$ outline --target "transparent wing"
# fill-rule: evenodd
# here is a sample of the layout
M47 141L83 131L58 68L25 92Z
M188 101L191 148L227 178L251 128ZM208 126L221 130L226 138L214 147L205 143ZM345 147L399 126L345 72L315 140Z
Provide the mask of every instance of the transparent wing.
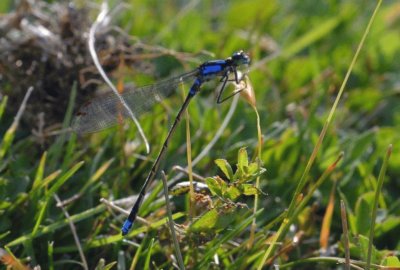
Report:
M81 134L97 132L123 122L124 119L129 118L129 114L128 113L121 103L119 99L112 91L104 95L94 98L81 107L73 120L72 127L76 132ZM179 84L194 78L197 74L197 70L153 84L137 88L128 89L123 93L121 95L132 111L135 116L138 117L145 112L150 110L152 106L170 95L178 88Z

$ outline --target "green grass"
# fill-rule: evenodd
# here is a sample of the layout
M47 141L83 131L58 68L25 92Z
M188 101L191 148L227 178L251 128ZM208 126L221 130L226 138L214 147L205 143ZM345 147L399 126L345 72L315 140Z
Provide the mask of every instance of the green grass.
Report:
M192 203L188 194L170 197L171 218L180 226L174 228L183 262L186 269L268 269L273 264L280 265L280 269L344 269L346 245L350 254L350 266L373 269L382 266L399 267L400 233L400 158L398 142L400 138L399 72L400 42L398 31L400 24L400 5L394 1L385 1L375 10L377 2L341 1L261 1L208 1L189 1L182 6L176 1L131 1L131 5L115 17L115 23L146 44L164 48L162 55L151 60L156 75L164 76L173 68L190 69L207 59L227 57L240 48L249 52L252 59L250 78L254 89L262 139L258 135L258 115L245 99L241 98L229 123L206 156L192 166L193 172L204 178L211 191L209 197L202 195L203 203ZM145 220L136 222L130 234L123 239L119 231L126 214L116 206L129 209L133 201L130 196L136 194L161 146L182 98L177 94L139 119L152 147L148 156L135 126L131 124L127 130L115 128L79 138L74 134L61 134L41 145L6 109L20 106L4 98L0 104L0 244L10 256L7 264L22 270L24 265L39 265L44 269L76 269L87 263L89 269L177 269L178 261L170 230L160 174L150 188L139 214ZM189 105L190 124L186 126L182 120L161 165L170 181L179 173L171 169L176 165L188 167L187 155L194 159L214 137L233 101L216 106L211 83ZM68 128L74 111L81 105L76 102L77 85L70 85L71 93L62 126ZM142 84L154 79L134 69L124 80ZM343 234L340 203L341 199L346 207L348 224L347 239ZM7 13L11 8L6 0L0 7L0 12ZM74 198L61 208L57 205L56 195L63 201ZM99 203L102 197L114 204ZM185 176L180 181L188 181L193 177ZM186 144L188 137L192 141L189 149Z

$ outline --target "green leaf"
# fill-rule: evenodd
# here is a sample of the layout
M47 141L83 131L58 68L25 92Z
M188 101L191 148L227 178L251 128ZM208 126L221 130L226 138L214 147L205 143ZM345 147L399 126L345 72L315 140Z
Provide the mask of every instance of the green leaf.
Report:
M155 240L156 239L152 238L150 244L150 246L149 246L146 258L145 263L144 269L150 269L150 264L151 256L153 253L153 249Z
M356 229L357 233L365 235L368 235L370 225L371 215L373 207L374 193L372 192L368 192L359 197L357 201L355 211L356 224Z
M254 162L253 162L249 164L247 171L247 173L251 175L256 174L259 169L259 167L258 163Z
M194 232L202 232L219 230L224 229L227 227L236 219L243 216L248 210L244 209L239 209L235 207L232 211L227 212L221 211L215 208L209 211L202 216L191 225L189 229Z
M11 202L7 201L0 201L0 210L4 210L3 209L5 210L9 208L12 204Z
M197 220L190 226L190 230L195 232L202 231L206 231L210 230L214 228L217 222L218 218L218 213L216 209L212 209L206 213Z
M36 173L34 181L32 187L32 189L36 189L39 186L43 179L44 172L46 160L47 154L47 152L44 152L42 156L38 167Z
M380 223L376 224L375 231L375 237L379 238L380 237L385 234L388 233L393 230L400 226L400 217L396 216L389 216Z
M247 148L241 148L238 153L238 168L239 168L244 172L245 172L245 168L249 167L248 166L248 155L246 149Z
M3 159L10 147L13 141L15 134L16 129L16 125L11 125L11 126L6 132L4 136L2 141L0 141L0 161Z
M362 260L366 260L368 251L369 241L368 237L360 234L356 237L352 237L348 240L350 240L350 252L355 258L359 258ZM382 256L377 249L373 246L372 247L372 251L371 262L374 263L379 263L381 259Z
M69 170L58 179L48 191L49 192L45 195L48 197L52 196L63 184L75 174L84 163L85 162L81 161L76 164Z
M282 57L289 58L295 54L308 47L322 38L329 35L339 24L343 18L336 16L336 17L327 19L325 21L319 22L315 27L310 27L310 31L305 34L296 40L289 43L290 45L284 48L282 53Z
M260 193L260 192L254 185L250 184L243 184L240 186L243 194L247 196L255 195Z
M223 180L217 177L211 178L213 177L209 177L205 179L205 181L213 196L214 195L222 197L225 191L226 191L227 185Z
M2 100L1 99L0 108L0 119L1 119L5 110L8 98L8 96L4 96Z
M106 265L105 264L105 260L102 258L101 258L98 263L95 269L96 270L108 270L112 269L113 266L116 265L117 262L112 262Z
M59 178L47 192L43 200L38 205L38 214L36 218L36 222L34 227L32 231L32 235L35 235L38 231L45 214L49 201L53 195L66 181L72 177L75 173L84 163L83 161L82 161L78 163Z
M227 188L224 198L225 197L233 201L235 201L241 194L240 190L236 187L232 185Z
M230 181L231 180L233 179L233 172L232 168L228 162L224 159L216 159L215 162L216 164Z
M381 265L385 266L396 267L400 267L400 263L399 259L395 256L390 256L386 257L382 262Z
M229 231L226 231L226 233L220 237L216 238L211 242L209 243L209 247L206 251L205 255L199 263L198 268L199 269L207 268L205 265L209 262L210 258L214 256L214 254L216 254L218 249L220 248L222 244L227 243L228 241L233 239L238 235L245 231L248 226L250 225L253 220L253 216L247 216L245 212L240 209L238 215L242 216L241 217L241 221L237 222L238 223L233 224ZM262 211L263 210L259 210L255 215L256 216L258 216Z

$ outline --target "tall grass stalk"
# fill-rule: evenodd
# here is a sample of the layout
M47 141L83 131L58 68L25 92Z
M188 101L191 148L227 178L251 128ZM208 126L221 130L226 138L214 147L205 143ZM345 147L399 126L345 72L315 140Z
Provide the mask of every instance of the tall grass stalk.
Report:
M370 19L359 44L342 83L338 94L332 107L325 123L312 153L308 161L305 169L297 186L288 209L287 219L294 220L293 216L295 211L297 198L298 198L301 192L307 181L307 177L317 155L322 143L328 128L330 125L337 108L339 102L346 86L350 75L358 58L360 52L364 44L366 38L375 19L377 13L382 3L382 0L378 1L378 2ZM282 241L288 230L291 224L288 220L284 220L281 225L276 234L269 247L266 251L257 269L261 270L268 259L272 257L277 247L276 243Z
M373 246L373 242L375 226L375 222L377 214L377 210L380 196L388 163L390 157L392 152L392 145L389 145L378 177L378 185L375 191L375 195L373 204L373 208L371 216L370 232L369 236L369 240L367 258L366 270L369 270L371 265L372 250Z

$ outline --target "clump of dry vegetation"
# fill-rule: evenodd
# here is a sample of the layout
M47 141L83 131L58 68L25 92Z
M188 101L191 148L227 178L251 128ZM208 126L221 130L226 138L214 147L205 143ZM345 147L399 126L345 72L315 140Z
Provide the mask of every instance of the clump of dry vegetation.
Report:
M78 7L70 3L54 3L50 4L40 0L22 0L17 3L14 11L0 18L0 88L4 91L0 94L9 96L9 102L16 105L20 103L27 89L32 85L35 89L24 115L24 122L30 130L41 125L45 129L57 129L64 116L73 84L77 82L78 91L77 104L81 103L91 95L101 81L97 71L94 67L87 45L88 33L92 23L91 14L99 10L85 6ZM128 66L146 65L136 57L143 49L141 44L130 45L129 36L119 33L111 25L103 25L96 34L96 50L103 68L111 73L117 69L121 63ZM13 116L15 105L7 106Z

